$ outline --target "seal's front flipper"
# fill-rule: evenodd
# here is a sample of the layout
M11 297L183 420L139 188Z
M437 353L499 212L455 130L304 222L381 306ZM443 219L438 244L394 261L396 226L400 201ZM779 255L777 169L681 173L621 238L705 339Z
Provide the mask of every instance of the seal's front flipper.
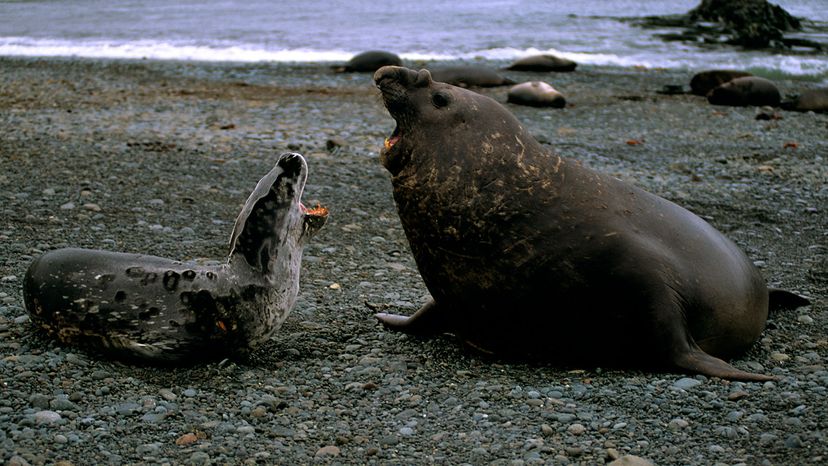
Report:
M810 304L810 300L794 293L785 290L774 288L768 288L769 298L769 311L786 310L793 310Z
M447 332L448 328L444 313L440 309L433 300L431 300L411 316L405 316L393 314L379 313L374 316L387 328L393 330L415 335L426 336Z
M677 366L688 371L701 374L708 376L731 380L752 381L771 381L777 378L761 374L756 374L740 370L722 360L704 353L701 349L691 349L687 352L677 356L673 359L673 363Z

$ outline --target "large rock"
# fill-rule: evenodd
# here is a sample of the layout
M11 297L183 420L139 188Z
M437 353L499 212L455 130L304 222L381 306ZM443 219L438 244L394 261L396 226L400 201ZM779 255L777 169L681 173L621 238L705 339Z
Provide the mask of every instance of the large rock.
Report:
M801 22L778 5L771 4L764 0L702 0L701 4L688 12L689 19L693 22L706 21L720 24L725 28L724 32L730 36L729 42L735 45L741 45L747 48L764 48L772 46L782 45L783 33L801 29Z

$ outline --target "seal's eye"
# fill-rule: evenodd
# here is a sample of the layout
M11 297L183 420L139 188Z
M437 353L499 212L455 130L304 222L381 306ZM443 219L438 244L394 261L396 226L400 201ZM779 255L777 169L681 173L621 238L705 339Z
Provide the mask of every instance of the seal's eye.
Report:
M435 107L440 108L444 107L448 105L450 101L449 96L443 93L437 92L432 97L432 102Z

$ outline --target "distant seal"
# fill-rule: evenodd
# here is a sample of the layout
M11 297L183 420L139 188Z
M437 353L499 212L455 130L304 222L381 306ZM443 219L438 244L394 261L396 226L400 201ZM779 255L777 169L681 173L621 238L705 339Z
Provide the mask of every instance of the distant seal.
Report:
M436 81L462 87L493 87L516 84L514 81L499 74L496 70L483 66L465 65L467 66L454 66L435 69L431 71L433 79Z
M534 55L521 58L513 62L507 69L514 71L554 72L570 72L576 70L577 63L571 60L553 55L549 54L541 54L539 55Z
M828 88L819 88L806 91L793 99L782 103L781 107L786 110L803 112L812 111L818 113L828 112Z
M713 89L723 84L736 78L751 76L751 73L734 70L710 70L696 73L691 79L690 84L691 92L696 95L705 96Z
M733 79L719 86L710 91L707 96L708 102L715 105L738 106L778 106L781 101L780 93L776 86L770 81L766 79L754 76L750 76Z
M63 342L94 348L114 356L162 362L196 362L207 358L247 352L267 340L282 324L293 307L297 295L303 244L325 223L327 212L323 207L308 211L300 202L307 175L307 164L300 154L283 154L273 169L260 181L248 199L237 219L231 237L229 259L222 265L200 266L154 256L72 248L50 251L35 259L26 273L23 286L24 302L33 322Z
M507 96L507 102L520 105L539 107L545 107L562 108L566 106L566 101L563 95L548 83L537 81L532 81L515 85L509 89Z
M387 51L374 50L360 53L354 56L343 66L339 66L334 68L336 72L374 72L383 66L393 65L396 66L401 66L402 62L401 58L395 54Z
M749 349L764 328L769 301L808 302L792 293L768 290L758 270L733 242L695 215L673 203L621 181L544 150L510 112L490 98L432 80L428 71L385 66L373 76L396 126L379 157L392 176L393 194L416 264L433 299L410 317L381 313L376 317L389 328L415 334L453 333L477 348L493 353L571 363L671 368L731 379L770 380L768 376L741 371L722 360Z

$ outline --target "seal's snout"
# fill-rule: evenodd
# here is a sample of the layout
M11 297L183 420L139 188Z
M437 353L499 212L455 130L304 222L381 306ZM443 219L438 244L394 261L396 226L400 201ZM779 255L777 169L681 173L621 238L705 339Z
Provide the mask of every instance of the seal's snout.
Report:
M306 165L304 158L300 154L296 153L286 153L281 156L277 164L287 173L297 173L301 171Z
M375 84L382 89L390 84L395 83L404 87L408 87L413 86L420 87L428 85L431 81L431 73L424 69L419 71L412 70L407 68L395 66L386 66L381 68L375 73L374 78Z

